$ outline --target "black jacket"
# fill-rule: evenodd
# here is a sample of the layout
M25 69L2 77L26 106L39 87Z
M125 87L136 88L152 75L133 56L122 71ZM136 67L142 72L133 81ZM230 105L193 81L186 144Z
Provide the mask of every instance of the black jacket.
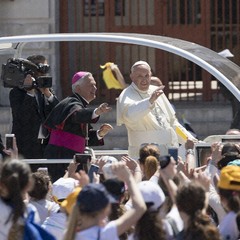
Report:
M0 155L1 153L0 159L3 158L3 160L6 156L7 158L7 156L3 150L4 148L5 150L5 147L2 141L1 134L0 135Z
M84 138L86 137L86 133L88 133L89 140L88 145L93 146L104 145L103 139L99 140L97 137L96 130L94 130L90 123L94 123L98 121L99 117L92 119L94 109L87 107L87 102L81 97L77 94L73 95L62 100L53 110L46 120L44 125L51 131L56 129L61 130L65 132L80 136ZM59 158L64 159L72 158L75 152L68 148L64 147L60 147L49 143L47 147L46 146L44 157L46 158L57 159ZM88 124L88 132L86 127Z
M38 89L37 92L36 97L30 96L25 90L15 87L10 92L9 96L10 104L12 112L12 133L14 133L16 137L17 145L19 154L26 158L43 158L44 145L47 143L48 138L43 141L39 140L38 138L40 126L44 122L46 118L53 108L59 101L54 94L54 100L51 102L45 99L44 95ZM47 131L48 130L44 129L45 134L47 137Z

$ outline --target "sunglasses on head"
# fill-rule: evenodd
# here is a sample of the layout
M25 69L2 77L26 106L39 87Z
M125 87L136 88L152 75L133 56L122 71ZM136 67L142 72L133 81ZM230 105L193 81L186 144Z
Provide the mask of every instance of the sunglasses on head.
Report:
M159 147L159 144L155 143L143 143L139 146L142 147L140 148L151 145Z

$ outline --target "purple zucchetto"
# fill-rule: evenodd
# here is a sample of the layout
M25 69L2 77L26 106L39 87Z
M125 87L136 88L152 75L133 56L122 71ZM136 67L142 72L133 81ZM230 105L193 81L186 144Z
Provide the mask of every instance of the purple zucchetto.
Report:
M87 75L88 73L89 75L89 72L85 72L82 71L75 73L72 79L72 84L74 84L75 83L83 77Z

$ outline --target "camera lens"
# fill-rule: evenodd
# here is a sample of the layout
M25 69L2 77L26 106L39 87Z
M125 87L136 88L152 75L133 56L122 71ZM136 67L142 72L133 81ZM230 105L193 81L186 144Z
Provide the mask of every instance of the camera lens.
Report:
M38 68L38 71L45 74L46 73L50 70L50 66L48 64L44 64L41 63L37 64Z

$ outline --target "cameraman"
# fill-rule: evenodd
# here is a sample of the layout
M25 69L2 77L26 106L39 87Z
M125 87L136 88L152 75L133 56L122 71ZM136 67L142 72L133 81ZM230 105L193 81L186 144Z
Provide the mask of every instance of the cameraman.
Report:
M45 76L49 69L49 65L48 65L45 57L41 55L28 56L27 60L39 66L39 71L33 73L32 76L29 73L26 77L23 84L24 88L14 87L10 92L9 96L10 104L12 112L12 133L14 133L16 137L18 150L19 154L28 159L34 159L43 158L44 149L48 142L48 138L49 134L46 128L45 129L42 125L48 115L55 105L59 102L58 100L50 88L39 88L34 84L37 77L41 76Z

